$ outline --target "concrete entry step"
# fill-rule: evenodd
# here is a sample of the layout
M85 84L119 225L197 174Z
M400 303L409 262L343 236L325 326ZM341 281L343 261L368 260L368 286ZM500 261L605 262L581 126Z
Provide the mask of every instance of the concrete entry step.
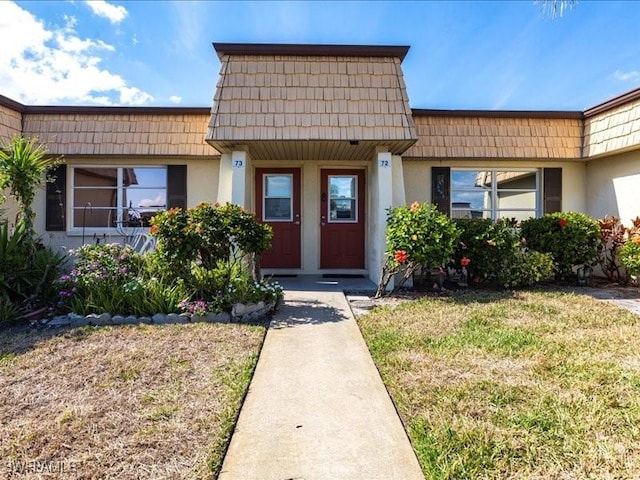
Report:
M335 291L286 291L285 304L272 320L255 373L219 477L224 480L239 479L424 479L422 472L404 429L373 362L343 294L336 287Z

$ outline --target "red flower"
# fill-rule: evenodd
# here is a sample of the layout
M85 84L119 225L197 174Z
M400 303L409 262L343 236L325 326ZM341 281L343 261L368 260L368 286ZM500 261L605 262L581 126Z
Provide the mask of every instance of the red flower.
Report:
M471 262L471 260L467 257L465 256L460 260L461 266L465 267L469 265Z
M394 258L397 262L402 264L406 262L408 258L407 252L403 250L399 250L395 252Z
M565 218L561 218L558 222L561 228L565 228L566 227L568 222L567 221Z

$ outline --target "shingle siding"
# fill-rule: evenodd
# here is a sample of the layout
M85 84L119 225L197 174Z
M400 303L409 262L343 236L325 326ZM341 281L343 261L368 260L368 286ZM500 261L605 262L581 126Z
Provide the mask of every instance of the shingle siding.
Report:
M155 155L178 156L215 156L219 153L204 141L204 135L209 117L209 114L123 114L75 113L26 113L24 123L24 134L34 135L47 145L48 151L55 155Z
M22 127L22 113L10 107L0 104L0 144L7 142L11 138L16 135L20 135Z
M224 55L207 136L213 143L265 140L355 140L414 141L416 136L399 58L383 57Z
M510 118L469 116L417 115L413 117L419 140L403 155L407 157L430 158L497 158L576 159L581 157L581 138L582 133L581 120L577 118Z
M634 148L640 147L640 99L635 100L587 118L585 122L584 137L584 157L596 157L604 154L617 153Z

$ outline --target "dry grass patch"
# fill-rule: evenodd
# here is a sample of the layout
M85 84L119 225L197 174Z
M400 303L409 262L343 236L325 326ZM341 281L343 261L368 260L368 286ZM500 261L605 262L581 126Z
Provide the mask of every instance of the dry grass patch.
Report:
M25 330L0 333L0 457L5 463L0 465L0 473L17 474L21 468L32 469L45 465L55 469L72 469L79 478L213 478L217 473L243 397L255 365L264 334L264 328L257 326L204 324L188 325L130 326L37 331Z
M402 304L396 308L382 308L360 318L359 323L376 363L405 423L427 479L488 478L640 478L640 353L635 339L640 338L640 317L611 305L569 292L474 292L457 294L449 298L427 298Z

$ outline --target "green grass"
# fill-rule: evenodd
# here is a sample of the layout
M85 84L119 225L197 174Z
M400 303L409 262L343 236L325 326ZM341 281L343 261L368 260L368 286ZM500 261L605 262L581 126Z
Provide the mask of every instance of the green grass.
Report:
M427 298L403 304L394 309L380 308L360 318L359 323L374 359L404 421L426 477L430 479L577 478L640 478L640 352L636 339L640 338L640 317L584 296L569 293L568 292L473 292L440 299Z

